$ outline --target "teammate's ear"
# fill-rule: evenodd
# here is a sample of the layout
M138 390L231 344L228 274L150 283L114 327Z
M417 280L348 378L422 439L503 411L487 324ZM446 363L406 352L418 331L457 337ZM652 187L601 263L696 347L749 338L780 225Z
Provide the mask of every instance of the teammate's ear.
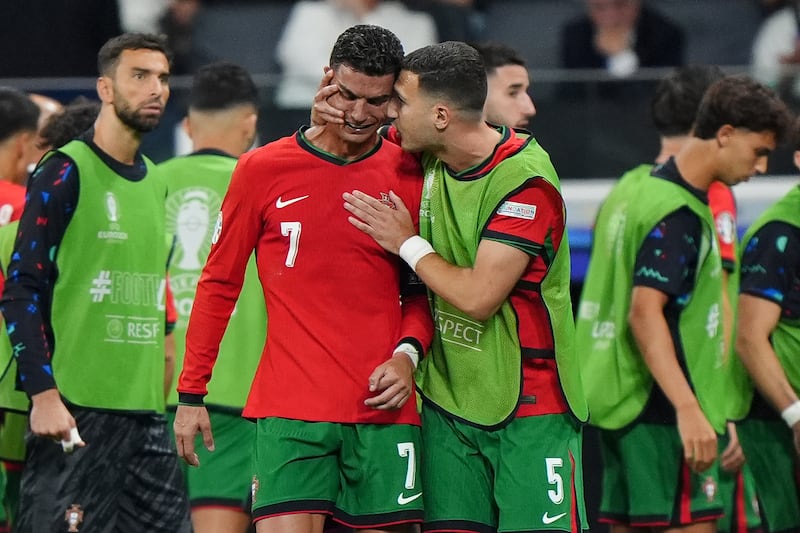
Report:
M450 111L448 107L443 105L437 105L433 108L434 116L434 126L438 131L442 131L446 128L449 123L450 119Z
M716 138L718 146L722 148L726 146L735 132L735 128L729 124L725 124L718 129L716 133Z
M96 83L96 88L99 99L103 102L106 103L113 101L113 90L111 82L111 78L104 76L99 76Z

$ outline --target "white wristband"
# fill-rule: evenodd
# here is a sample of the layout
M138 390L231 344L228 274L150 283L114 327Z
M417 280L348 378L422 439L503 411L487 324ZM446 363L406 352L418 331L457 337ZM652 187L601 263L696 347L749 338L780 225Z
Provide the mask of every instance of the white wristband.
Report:
M401 352L407 355L411 360L415 369L417 368L419 360L419 352L412 344L408 343L402 343L395 348L394 353Z
M399 249L399 255L416 273L416 266L419 260L424 256L435 252L430 243L423 238L415 235L403 242Z
M800 422L800 400L798 400L782 411L781 415L784 420L790 428L793 428L796 423Z

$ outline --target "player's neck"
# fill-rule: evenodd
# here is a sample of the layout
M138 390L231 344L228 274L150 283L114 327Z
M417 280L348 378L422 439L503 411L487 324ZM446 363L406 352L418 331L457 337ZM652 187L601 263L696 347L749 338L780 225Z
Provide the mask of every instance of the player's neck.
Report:
M692 138L687 140L675 158L676 165L684 180L695 188L706 192L711 184L717 177L717 167L715 149L716 145L715 140L705 140L697 138Z
M350 161L358 159L373 150L379 140L377 133L363 141L353 142L343 138L336 129L344 126L336 125L326 125L324 126L314 126L305 131L304 136L307 142L316 148L326 152L344 160Z
M660 142L660 151L654 162L657 164L661 164L667 161L671 157L677 155L689 136L680 136L672 136L666 137L662 136Z
M433 150L434 154L457 173L479 165L491 156L502 138L500 132L484 123L476 124L454 129L449 132L449 137L442 146L440 150Z
M126 165L132 165L141 144L141 133L122 123L115 113L113 107L103 106L95 124L93 141L100 149L114 159Z

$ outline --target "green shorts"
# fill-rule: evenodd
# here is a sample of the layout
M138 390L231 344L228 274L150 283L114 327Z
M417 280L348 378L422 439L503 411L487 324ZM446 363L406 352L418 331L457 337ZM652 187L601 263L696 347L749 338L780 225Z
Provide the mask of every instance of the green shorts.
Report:
M602 493L599 517L601 522L638 527L675 527L702 521L717 520L722 514L722 500L719 489L719 464L716 460L709 469L699 474L692 472L684 461L682 445L676 426L635 423L624 429L614 431L600 430L600 439L603 464Z
M28 424L28 414L6 411L4 415L4 420L0 428L0 459L8 461L20 462L24 462L25 458L25 434Z
M333 519L349 527L360 528L376 528L422 521L422 490L418 474L418 452L420 448L420 431L418 426L403 424L349 424L301 421L278 418L267 418L257 420L256 441L254 456L253 500L252 513L255 520L284 514L305 513L332 515Z
M582 434L579 426L569 414L548 415L517 418L501 429L489 431L452 419L425 403L422 410L423 424L423 482L425 497L425 531L460 531L464 532L509 531L579 531L587 524L583 495L581 454Z
M182 462L191 508L214 507L227 507L249 513L252 475L252 447L254 443L256 425L237 414L208 410L214 439L215 451L210 453L205 447L199 434L195 441L195 449L200 461L200 467L191 467ZM168 415L168 427L172 430L175 414L171 411Z
M747 461L737 473L730 473L720 468L719 473L719 488L722 499L724 514L717 522L717 532L722 533L745 533L759 530L761 525L758 502L755 487L755 483ZM721 456L729 441L728 435L719 437L719 455Z
M767 420L748 418L737 424L738 435L755 480L760 505L761 519L766 531L800 531L800 472L800 466L793 442L793 433L781 419Z

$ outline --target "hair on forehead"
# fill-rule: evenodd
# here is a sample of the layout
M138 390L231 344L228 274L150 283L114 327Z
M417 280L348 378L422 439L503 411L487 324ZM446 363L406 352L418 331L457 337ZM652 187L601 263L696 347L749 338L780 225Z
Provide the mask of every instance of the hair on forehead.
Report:
M767 132L774 133L777 141L781 142L786 136L791 120L791 115L786 105L773 90L745 75L733 75L724 77L712 84L706 92L700 104L695 121L694 136L703 139L712 139L723 125L728 125L758 133Z
M119 62L122 52L126 50L138 50L143 49L155 51L163 53L171 65L171 54L164 37L160 35L143 33L125 33L108 40L101 48L98 53L98 71L100 75L107 76L111 76Z
M341 65L347 65L359 72L372 76L398 75L404 55L402 44L395 34L388 30L379 26L371 25L356 25L345 30L338 38L332 49L328 66L335 68Z
M403 69L417 75L421 92L444 98L463 111L481 114L487 92L487 80L484 64L478 51L466 43L457 41L448 41L423 47L407 55L403 62Z
M485 69L488 74L492 73L498 68L512 65L526 67L525 61L521 54L513 48L502 43L491 41L482 41L484 42L468 43L478 51L484 64Z

